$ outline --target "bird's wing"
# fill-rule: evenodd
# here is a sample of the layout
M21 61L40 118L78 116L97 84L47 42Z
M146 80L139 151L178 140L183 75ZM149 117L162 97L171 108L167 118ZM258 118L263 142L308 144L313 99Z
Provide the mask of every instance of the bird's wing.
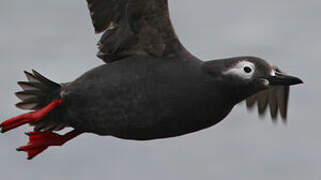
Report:
M112 62L128 56L139 55L153 56L156 57L172 56L185 50L177 38L169 17L168 0L87 0L89 10L96 33L103 33L103 34L98 44L99 51L97 56L106 62Z
M257 104L258 108L259 115L262 116L265 114L268 108L270 109L270 113L273 120L276 121L279 113L284 122L286 122L287 114L288 101L289 97L289 92L290 88L287 86L276 86L260 92L246 99L246 103L248 108L250 109L254 108L255 104ZM281 72L278 67L274 67L277 72Z

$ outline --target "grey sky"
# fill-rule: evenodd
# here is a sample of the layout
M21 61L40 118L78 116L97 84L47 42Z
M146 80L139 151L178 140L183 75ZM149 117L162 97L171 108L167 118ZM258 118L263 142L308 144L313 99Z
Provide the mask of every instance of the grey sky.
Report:
M302 78L306 84L292 88L289 109L288 125L273 124L268 115L261 121L256 112L247 112L244 105L237 105L229 116L219 124L211 128L192 134L176 138L145 142L127 141L109 137L102 137L86 134L75 139L62 147L51 148L32 161L25 160L26 154L16 152L15 148L26 143L28 138L22 133L29 128L24 127L0 136L0 159L1 179L116 179L140 179L171 180L182 179L187 180L198 179L279 180L283 179L300 180L304 179L315 180L321 179L321 122L320 115L321 87L320 83L321 47L321 0L315 0L201 0L170 0L171 16L178 35L186 47L194 54L204 60L243 55L253 55L261 57L272 63L279 65L284 71ZM94 34L85 0L81 1L7 0L0 0L0 97L1 121L23 112L12 106L18 101L12 93L19 90L16 81L25 79L21 70L35 69L57 82L64 82L72 80L86 71L102 63L95 55L97 51L95 44L99 37Z

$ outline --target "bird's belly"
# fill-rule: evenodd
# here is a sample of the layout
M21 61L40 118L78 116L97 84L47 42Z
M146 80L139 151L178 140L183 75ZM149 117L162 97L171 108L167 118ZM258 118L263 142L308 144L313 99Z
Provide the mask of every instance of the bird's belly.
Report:
M126 139L145 140L178 136L197 131L211 126L221 121L230 111L230 108L225 112L219 112L215 107L206 109L192 106L193 103L183 99L179 99L172 102L157 99L157 94L146 94L139 97L132 92L122 93L118 92L118 97L115 92L103 95L87 95L86 97L74 96L72 101L75 102L68 105L68 113L71 118L70 123L75 128L100 135L109 135ZM155 99L150 99L151 96Z
M218 123L225 118L228 113L229 113L231 109L225 112L219 112L215 111L209 112L208 111L206 115L197 113L188 113L193 111L187 109L183 114L173 114L172 116L162 117L154 117L158 121L153 121L153 119L144 119L144 122L150 122L137 125L139 124L134 123L126 127L122 127L122 131L110 134L117 137L126 139L143 140L148 140L152 139L165 138L179 136L198 131L212 126Z

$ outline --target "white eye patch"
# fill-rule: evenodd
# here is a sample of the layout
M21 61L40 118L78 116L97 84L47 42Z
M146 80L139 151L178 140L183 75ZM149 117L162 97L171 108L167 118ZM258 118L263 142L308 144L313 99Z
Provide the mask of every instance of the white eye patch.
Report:
M271 69L272 69L270 73L271 76L275 76L278 69L278 67L274 65L271 65Z
M276 74L275 75L275 70L273 68L270 74L271 76L275 76Z
M222 73L226 75L230 74L238 76L244 79L248 79L252 78L253 75L255 71L255 65L253 63L246 61L241 61L234 66Z

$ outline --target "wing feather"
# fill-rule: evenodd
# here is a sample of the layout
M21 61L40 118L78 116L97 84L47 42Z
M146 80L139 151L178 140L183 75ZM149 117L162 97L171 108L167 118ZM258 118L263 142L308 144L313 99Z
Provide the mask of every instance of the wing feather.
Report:
M87 0L89 10L96 33L104 32L98 44L99 53L98 51L97 56L107 63L115 61L129 56L140 55L158 57L171 56L186 51L177 38L169 17L168 0Z
M258 108L258 112L260 116L264 116L267 109L270 109L270 114L274 123L277 119L279 114L284 122L286 122L287 117L287 113L289 94L289 89L291 89L287 86L276 86L268 89L255 94L251 96L246 99L246 102L248 109L253 109L256 104ZM278 67L274 67L276 71L281 72Z

